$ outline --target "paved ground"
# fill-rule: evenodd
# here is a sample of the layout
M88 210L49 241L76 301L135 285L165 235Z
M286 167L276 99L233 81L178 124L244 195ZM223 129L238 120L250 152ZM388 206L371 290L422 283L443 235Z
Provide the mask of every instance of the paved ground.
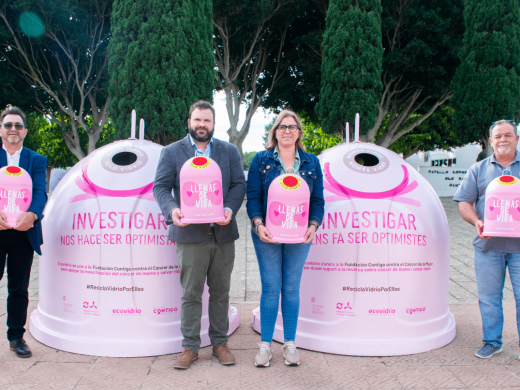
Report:
M240 313L240 326L230 339L230 346L238 359L234 367L221 367L208 348L202 348L199 359L188 372L176 371L171 366L177 355L143 358L116 359L72 354L55 350L38 343L29 333L26 338L32 347L34 356L26 360L18 359L10 352L6 341L0 337L0 389L240 389L420 389L501 389L520 388L520 364L513 295L510 281L507 280L504 294L505 306L504 352L489 360L478 359L472 354L481 344L481 325L477 302L477 292L473 266L472 227L461 220L454 202L449 198L442 198L450 225L451 237L450 278L450 306L457 323L457 338L446 347L426 353L400 357L369 358L332 355L302 350L302 364L298 367L285 367L279 344L274 342L274 357L271 368L261 369L255 368L253 362L260 336L250 327L251 310L257 306L261 289L256 259L249 232L249 224L243 207L238 217L242 238L237 244L237 256L232 285L232 301ZM36 259L32 275L30 291L31 299L30 312L36 307L38 299L38 268ZM5 312L6 284L5 279L0 282L0 335L5 333Z

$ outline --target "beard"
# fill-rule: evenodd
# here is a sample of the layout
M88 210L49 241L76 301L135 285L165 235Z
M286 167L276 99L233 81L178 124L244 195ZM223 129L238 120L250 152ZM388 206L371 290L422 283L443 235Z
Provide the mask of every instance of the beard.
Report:
M509 145L501 145L497 147L497 150L498 154L509 154L511 150L511 146Z
M188 129L189 133L194 140L198 142L206 142L210 140L213 136L214 132L214 127L211 129L207 129L203 127L199 127L195 129L188 125ZM202 137L197 134L197 130L200 130L198 129L205 130L206 130L206 134Z
M23 141L24 138L17 134L16 135L12 134L13 135L6 135L5 138L5 142L9 143L10 144L15 144L21 141ZM17 138L12 138L10 137L14 136ZM4 137L2 140L4 141Z

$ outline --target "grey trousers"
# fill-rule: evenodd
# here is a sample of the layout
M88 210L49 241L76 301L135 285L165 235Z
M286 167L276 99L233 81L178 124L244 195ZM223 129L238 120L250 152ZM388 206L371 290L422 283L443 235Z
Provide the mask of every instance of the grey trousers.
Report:
M215 239L214 234L209 234L207 239L200 243L177 243L176 247L180 268L180 279L183 292L181 307L181 330L183 337L182 347L189 349L195 353L199 352L201 341L200 337L202 308L202 296L206 279L209 289L209 304L208 308L209 322L209 338L213 347L217 347L228 342L229 321L228 317L231 274L233 269L235 253L235 245L234 241L220 245Z

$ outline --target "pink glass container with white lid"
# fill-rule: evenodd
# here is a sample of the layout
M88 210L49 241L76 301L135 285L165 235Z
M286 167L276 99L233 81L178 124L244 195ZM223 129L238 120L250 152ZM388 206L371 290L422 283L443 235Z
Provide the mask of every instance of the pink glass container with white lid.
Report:
M17 223L19 216L28 210L32 201L32 180L28 172L22 168L15 166L7 166L0 169L0 210L6 215L8 224L14 227Z
M198 156L200 157L194 157L185 162L180 172L181 202L181 210L184 216L180 220L185 223L203 223L220 222L225 220L223 203L222 182L222 176L221 171L218 165L215 161L208 157Z
M520 237L520 184L519 179L511 175L503 175L491 181L486 190L485 207L484 236L501 237Z
M301 243L305 241L305 235L308 229L309 213L310 191L306 181L299 176L291 173L287 173L279 176L273 180L268 191L268 200L266 220L266 228L273 236L272 240L279 243Z

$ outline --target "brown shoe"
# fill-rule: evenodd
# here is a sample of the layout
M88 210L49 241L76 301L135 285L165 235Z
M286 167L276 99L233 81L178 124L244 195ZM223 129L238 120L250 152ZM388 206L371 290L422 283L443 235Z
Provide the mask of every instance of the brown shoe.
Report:
M213 348L213 355L218 357L220 364L225 365L234 365L235 363L235 358L233 354L231 352L227 344L223 344L216 348Z
M174 368L179 369L187 369L190 367L191 363L198 359L198 354L195 354L194 352L187 348L185 348L179 358L175 361L174 366Z

